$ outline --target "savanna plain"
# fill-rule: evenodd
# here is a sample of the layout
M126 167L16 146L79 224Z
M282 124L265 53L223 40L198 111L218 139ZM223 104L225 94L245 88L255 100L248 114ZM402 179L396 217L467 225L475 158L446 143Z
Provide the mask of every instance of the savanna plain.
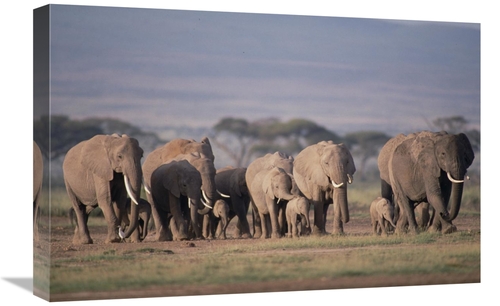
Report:
M144 242L105 244L106 226L103 218L93 212L89 219L89 230L94 243L90 245L72 245L74 227L67 218L67 211L70 206L64 188L51 190L50 218L42 218L40 225L41 238L46 240L34 244L34 288L37 295L50 291L49 301L59 301L218 294L379 287L441 284L480 283L480 213L479 184L466 184L460 213L453 222L457 228L457 232L444 235L440 233L422 232L417 235L397 235L379 236L373 235L369 213L369 204L379 193L378 184L358 182L352 184L348 192L350 215L350 221L344 225L344 235L306 236L298 238L262 239L237 239L233 237L236 220L232 220L227 230L228 239L155 242L153 227ZM330 206L326 229L332 231L332 210ZM252 225L251 211L246 217Z

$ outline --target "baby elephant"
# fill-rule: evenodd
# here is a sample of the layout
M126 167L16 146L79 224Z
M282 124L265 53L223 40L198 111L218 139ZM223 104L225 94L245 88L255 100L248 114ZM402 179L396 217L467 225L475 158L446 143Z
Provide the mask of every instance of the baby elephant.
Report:
M214 223L210 226L212 226L212 233L216 232L217 233L213 236L219 239L226 239L226 230L228 226L230 220L229 216L230 210L229 206L226 201L220 199L215 202L213 209L213 213L215 218Z
M148 230L149 222L152 213L150 203L146 200L140 197L138 205L139 215L139 224L136 229L128 239L132 242L140 242L145 239L148 234ZM132 203L130 198L128 198L126 203L127 207L127 216L123 219L122 226L124 231L128 227L130 223L131 211L131 207Z
M310 203L305 197L298 196L288 201L286 208L286 217L288 228L288 232L289 236L293 238L302 236L311 232L309 215ZM299 223L300 227L297 227Z
M388 199L380 197L377 197L371 204L370 208L371 222L373 229L374 234L378 235L378 234L382 233L387 236L387 222L394 227L396 227L393 222L394 214L394 207Z

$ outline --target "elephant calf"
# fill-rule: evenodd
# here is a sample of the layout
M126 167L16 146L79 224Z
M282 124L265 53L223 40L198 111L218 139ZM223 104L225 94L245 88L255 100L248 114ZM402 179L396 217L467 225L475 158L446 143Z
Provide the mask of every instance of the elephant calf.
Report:
M301 196L297 196L288 202L286 208L286 219L288 227L288 235L293 238L301 236L311 232L310 221L309 217L310 203L308 199Z
M388 199L380 197L378 197L371 203L370 208L371 222L373 230L373 233L377 235L381 233L387 236L387 222L395 228L395 224L393 223L394 213L394 207L392 203Z
M148 233L148 227L152 212L150 203L146 200L140 197L138 205L139 223L135 231L131 233L130 240L132 242L139 242L145 239ZM123 219L122 224L124 230L130 225L131 211L131 200L132 199L128 198L126 203L127 207L127 217Z
M204 224L205 230L204 230L206 238L212 237L220 239L227 239L226 230L230 221L230 208L227 202L220 199L215 202L213 209L213 216L211 219L208 214L204 216Z
M151 206L147 200L140 198L138 204L138 225L136 229L131 235L129 241L134 242L139 242L143 240L147 236L148 232L148 227L149 221L151 217ZM122 219L122 230L126 230L126 229L130 224L130 218L132 217L131 208L131 199L127 198L126 204L127 212L127 217ZM72 226L77 224L77 219L73 206L68 211L68 216ZM94 210L96 206L86 206L86 214L87 216Z

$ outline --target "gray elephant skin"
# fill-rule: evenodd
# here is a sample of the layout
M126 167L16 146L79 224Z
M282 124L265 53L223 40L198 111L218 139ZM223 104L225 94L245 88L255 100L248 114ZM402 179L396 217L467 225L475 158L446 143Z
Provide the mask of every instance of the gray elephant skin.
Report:
M138 225L135 231L131 234L130 238L129 238L131 242L141 242L147 237L148 233L148 229L149 223L151 216L151 205L146 199L140 198L137 205L138 213ZM126 205L127 209L127 213L126 217L122 222L122 227L126 230L130 225L130 221L132 217L132 205L134 205L129 197L127 199Z
M257 173L253 178L252 184L249 187L254 207L259 215L262 222L262 234L261 238L281 238L286 232L286 222L285 209L288 201L299 195L299 191L295 183L292 175L281 168L274 167L269 170L264 170Z
M79 244L89 244L94 243L90 236L87 224L88 219L87 208L99 206L103 212L108 228L106 243L119 242L124 238L128 238L136 228L138 224L138 212L137 205L140 195L142 179L141 161L143 151L136 139L123 135L112 134L114 135L97 135L72 147L67 153L63 162L63 172L66 189L75 211L78 222L72 243ZM131 209L132 220L126 232L120 235L119 230L123 218L126 213L126 204L127 194L134 203Z
M226 230L229 224L230 220L230 208L228 204L225 200L220 199L215 202L213 209L213 219L209 222L204 223L205 228L204 229L204 237L208 238L227 239ZM208 219L208 214L203 216Z
M147 200L140 198L137 205L138 213L138 225L136 229L127 240L131 242L139 242L145 239L148 233L148 227L149 221L151 217L151 206ZM122 219L122 228L125 229L130 225L130 221L132 217L132 202L130 198L127 198L126 203L127 214L125 218ZM71 225L77 225L77 218L74 210L72 206L68 211L68 215ZM88 215L92 212L95 207L87 206L86 213Z
M423 202L416 204L415 209L414 208L415 214L416 222L418 229L422 230L423 231L427 230L432 224L434 220L435 214L435 210L430 206L428 202Z
M33 233L34 241L38 241L39 239L38 218L41 195L42 191L43 177L43 159L41 151L38 145L33 140Z
M370 212L372 229L374 234L377 235L383 234L386 235L388 234L388 223L395 228L396 226L393 221L394 217L394 206L389 199L378 197L370 204Z
M253 237L256 238L262 237L263 230L262 225L263 221L256 206L250 186L252 186L254 179L260 171L267 172L274 168L281 168L287 173L291 174L293 170L293 157L278 151L274 153L269 153L252 161L248 167L245 176L246 182L249 189L251 202L253 222ZM270 224L265 225L270 227ZM287 220L281 220L284 222Z
M243 167L236 167L228 166L217 170L215 179L217 190L219 194L229 206L229 218L231 221L234 217L238 218L234 237L241 238L250 238L252 237L248 220L247 215L250 205L250 195L245 177L247 168Z
M474 160L474 153L471 145L466 135L462 133L454 135L443 132L436 133L427 131L423 131L406 136L401 134L388 141L379 154L378 163L380 173L382 197L392 199L401 211L398 218L396 232L403 233L407 224L409 232L418 233L414 209L415 205L421 202L428 202L436 212L432 226L433 230L448 233L456 231L456 227L450 222L458 216L460 208L464 181L467 170Z
M144 185L146 192L147 198L152 207L153 218L156 229L156 240L161 241L168 240L167 229L162 227L162 223L155 203L151 195L150 188L151 174L161 165L170 161L181 158L191 156L190 160L200 173L202 180L202 187L199 192L202 194L206 206L192 209L192 220L197 223L194 227L195 234L197 238L202 238L201 225L201 217L195 216L195 212L203 215L209 213L215 202L219 197L216 191L215 182L215 167L213 163L215 159L209 139L205 137L199 142L192 140L178 138L172 140L148 154L144 162L142 167L144 178ZM201 158L196 164L192 161Z
M293 238L304 236L310 233L310 223L309 212L311 204L307 198L300 196L298 196L289 201L288 202L286 208L286 218L288 229L288 235Z
M193 238L188 235L188 227L191 223L191 207L201 207L200 192L202 181L200 173L186 160L179 160L163 164L153 171L150 180L151 196L155 204L155 208L159 217L159 223L155 223L156 229L161 228L166 229L165 240L187 240ZM170 227L171 233L167 232Z
M323 141L316 144L309 146L304 149L296 156L293 167L293 175L300 190L305 197L309 199L314 208L314 223L313 234L321 235L327 233L325 228L327 211L330 204L333 204L333 234L343 234L343 224L349 222L349 215L347 191L348 184L352 183L353 178L356 168L351 154L348 148L343 144L336 144L331 141Z

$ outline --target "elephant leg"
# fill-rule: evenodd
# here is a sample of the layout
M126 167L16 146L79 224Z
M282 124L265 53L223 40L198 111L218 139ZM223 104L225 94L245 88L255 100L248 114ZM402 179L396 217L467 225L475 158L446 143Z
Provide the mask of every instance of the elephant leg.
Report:
M378 219L375 219L373 217L371 222L372 224L372 229L374 234L376 235L377 233L377 227Z
M383 217L384 216L379 216L378 218L378 222L380 226L381 232L383 235L387 236L386 223Z
M202 232L203 236L207 239L212 239L211 234L211 226L212 226L210 221L209 214L205 214L204 216L203 214L203 221Z
M333 234L340 234L340 235L344 234L343 225L340 207L339 203L336 200L333 204Z
M406 224L408 227L408 231L413 234L417 234L418 232L413 206L414 206L406 196L398 196L398 201L401 206L401 215L405 216L400 216L400 220L398 220L397 229L397 233L404 233Z
M262 216L258 211L255 204L254 204L252 200L252 208L253 226L254 232L253 236L254 238L258 238L262 237L263 233L262 222Z
M174 240L187 240L188 236L187 225L183 216L182 211L180 205L180 199L176 197L171 193L169 191L169 195L170 213L171 211L173 222L171 219L170 225Z
M73 244L92 244L93 242L90 236L87 224L88 217L85 211L86 207L79 201L70 188L67 188L67 192L70 199L72 203L75 214L77 219L77 223L75 229L73 240Z
M145 230L143 229L144 225L144 221L140 219L138 220L139 224L129 237L128 241L135 243L141 242L141 230ZM125 230L125 226L123 226L124 223L122 222L122 226L124 231ZM127 228L129 226L128 222L127 224Z
M195 205L191 205L190 212L190 217L192 226L194 230L196 240L197 239L204 239L202 232L202 228L201 225L202 221L202 216L199 215L197 211L198 209Z
M100 207L102 211L107 224L107 232L108 232L107 236L105 240L105 243L114 243L119 242L122 240L121 239L118 235L118 227L120 224L113 208L113 204L111 203L107 203L104 199L100 201L99 207ZM104 204L100 203L104 202Z
M265 214L259 212L259 215L261 222L262 227L261 225L262 232L260 238L263 239L269 238L269 216Z
M170 240L168 232L168 223L167 219L166 212L160 213L160 209L153 199L152 195L150 193L146 193L147 199L151 206L151 212L155 228L155 241L166 241ZM162 217L162 213L165 215Z
M236 200L233 202L233 206L234 214L238 217L238 221L237 226L239 233L236 237L249 238L251 238L250 228L247 217L247 213L248 209L245 206L242 201Z
M324 219L325 221L324 212L324 206L322 202L318 201L312 201L314 208L314 223L313 234L316 235L321 235L325 234L325 228Z
M297 214L296 213L292 215L291 221L292 225L291 230L291 237L293 238L297 238L298 236L298 231L297 222L298 222L297 218Z
M286 204L284 204L278 207L278 226L279 224L278 230L280 234L280 237L285 237L288 230L286 224L287 224L286 219L285 212L286 208Z
M430 231L436 232L440 232L444 234L447 234L452 233L457 231L457 229L455 225L453 225L451 221L447 221L442 218L439 214L435 214L433 223L430 229Z
M280 238L281 236L279 217L279 210L278 206L275 202L274 199L266 199L266 203L269 211L269 216L271 223L271 238Z

